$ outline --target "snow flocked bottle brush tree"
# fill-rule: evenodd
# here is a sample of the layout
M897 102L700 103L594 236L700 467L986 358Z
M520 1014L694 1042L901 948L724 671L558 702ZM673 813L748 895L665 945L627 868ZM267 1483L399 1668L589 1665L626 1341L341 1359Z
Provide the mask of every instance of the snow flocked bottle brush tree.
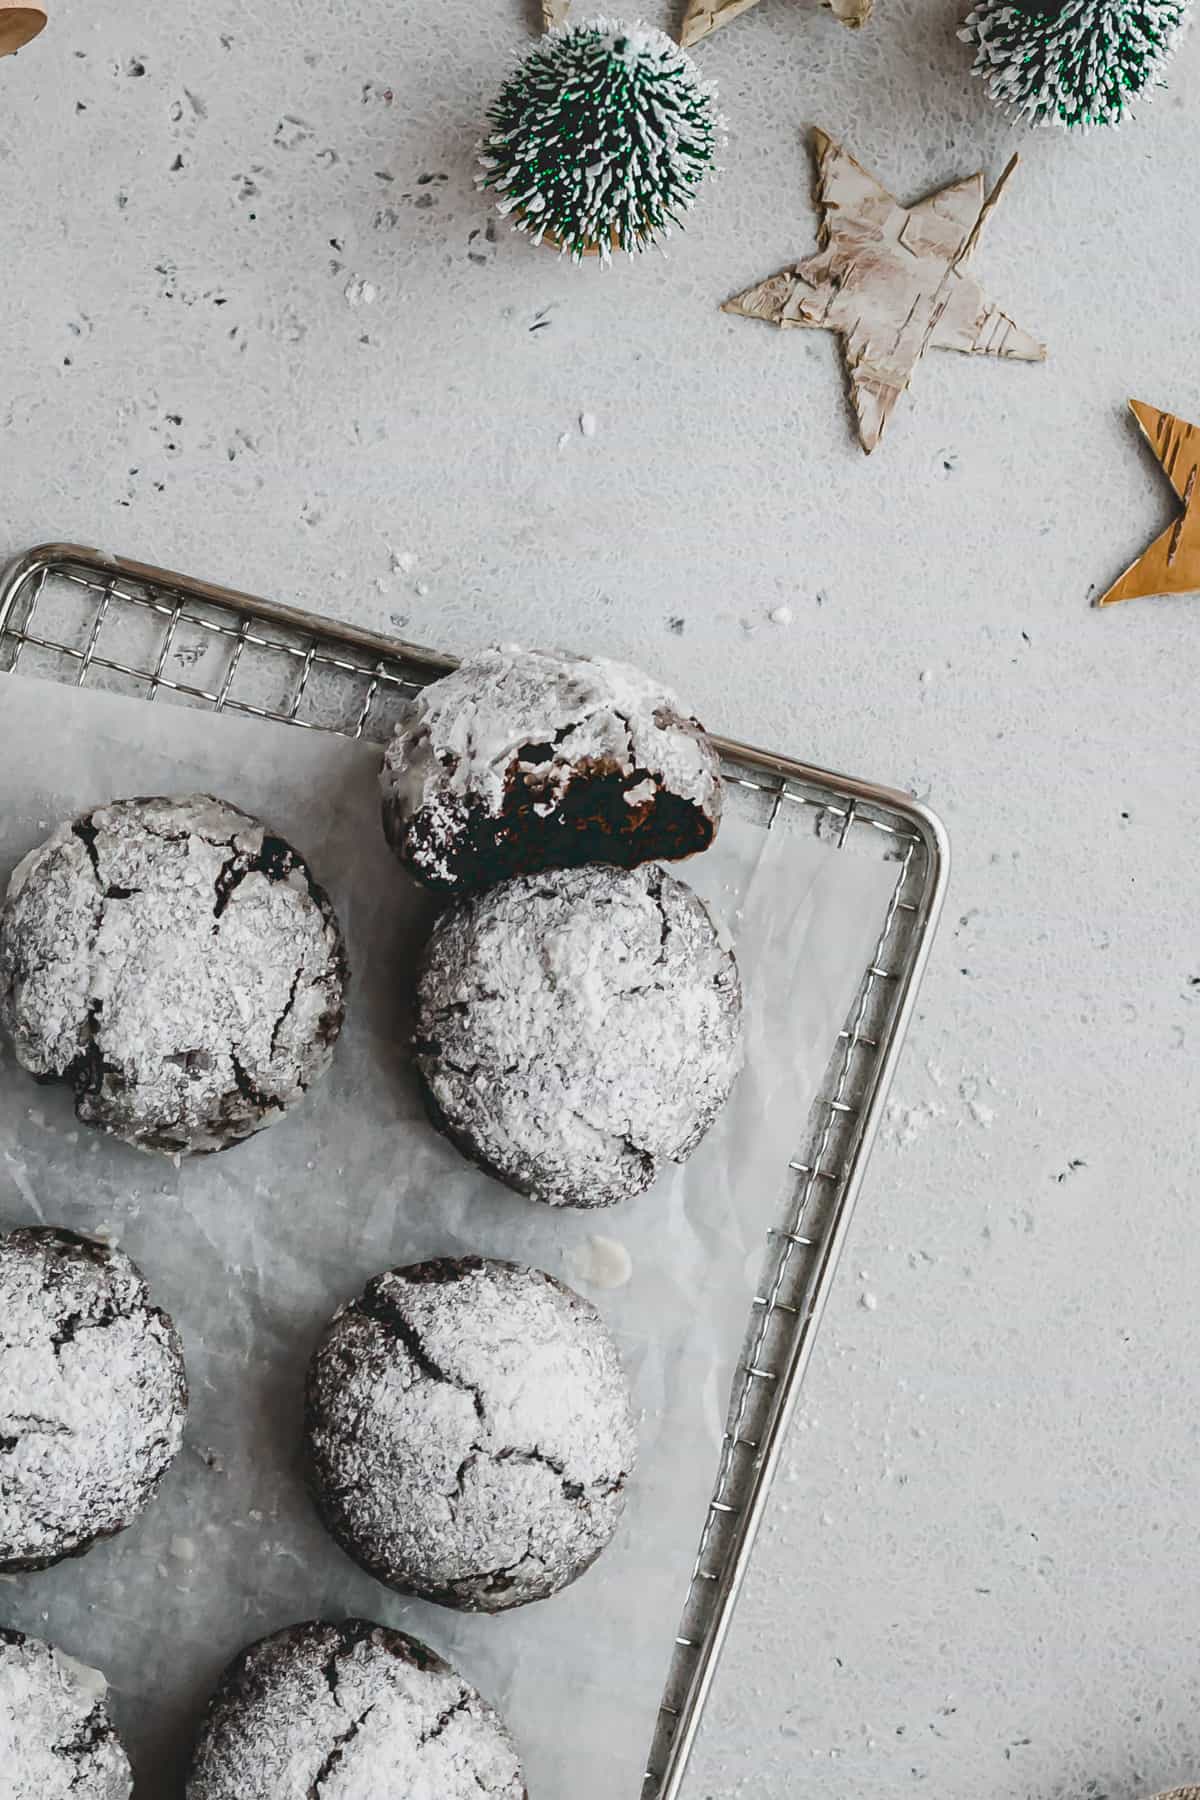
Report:
M1189 9L1189 0L1010 0L978 0L958 35L976 47L974 70L987 80L989 93L998 104L1025 117L1032 124L1055 124L1076 129L1119 124L1129 116L1137 101L1162 84L1162 72L1178 40Z
M607 262L615 248L634 254L667 236L689 210L725 136L714 85L704 80L692 59L660 30L598 18L549 31L534 47L504 85L488 113L489 131L481 148L479 186L497 194L498 208L537 243L548 243L576 260L595 253Z

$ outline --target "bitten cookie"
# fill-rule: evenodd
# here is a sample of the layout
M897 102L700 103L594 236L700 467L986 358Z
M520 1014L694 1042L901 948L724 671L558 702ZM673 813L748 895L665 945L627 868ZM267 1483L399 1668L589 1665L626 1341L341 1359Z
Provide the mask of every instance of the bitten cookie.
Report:
M17 866L0 917L0 1016L21 1063L40 1079L62 1078L74 1085L78 1118L141 1148L181 1154L222 1149L281 1117L327 1068L342 1021L347 968L342 936L331 904L296 850L240 809L209 795L118 800L64 824Z
M374 1800L528 1800L516 1748L499 1716L453 1669L417 1640L366 1621L351 1619L339 1624L312 1622L293 1625L246 1648L226 1669L207 1711L187 1781L186 1800Z
M651 860L673 860L707 848L718 829L722 790L718 756L700 726L668 689L633 668L611 661L508 648L480 651L412 699L386 752L382 774L383 822L389 842L414 876L431 887L454 892L484 887L519 873L600 862L629 867Z
M0 1792L6 1800L129 1800L133 1787L130 1764L105 1707L107 1684L103 1676L44 1642L0 1626Z
M306 1415L310 1483L324 1521L343 1549L378 1579L399 1590L463 1609L495 1612L547 1597L580 1576L608 1544L623 1511L625 1483L636 1462L636 1438L628 1386L616 1347L594 1307L545 1273L504 1262L471 1258L436 1261L382 1273L334 1317L315 1352L308 1375Z
M24 1228L0 1235L0 1572L38 1569L85 1550L129 1525L151 1499L181 1444L187 1404L185 1369L178 1335L170 1318L152 1303L141 1272L123 1252L58 1229Z
M741 1060L741 992L736 964L702 902L684 883L654 866L629 872L594 866L516 879L447 911L433 930L419 972L416 1053L432 1119L466 1155L515 1190L550 1204L592 1207L612 1204L646 1189L664 1162L685 1160L703 1137L729 1094Z

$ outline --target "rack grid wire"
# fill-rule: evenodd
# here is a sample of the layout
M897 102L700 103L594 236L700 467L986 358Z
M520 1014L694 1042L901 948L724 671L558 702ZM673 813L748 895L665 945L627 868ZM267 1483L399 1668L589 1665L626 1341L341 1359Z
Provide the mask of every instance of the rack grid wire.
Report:
M897 872L880 935L809 1118L804 1147L789 1161L790 1193L769 1238L761 1292L756 1295L734 1383L719 1462L650 1753L642 1800L677 1800L836 1269L944 898L949 866L945 833L935 816L904 794L725 740L717 740L728 781L765 793L768 830L787 806L809 809L814 831L841 850L868 833ZM403 699L454 666L454 658L194 579L71 544L38 546L15 560L0 578L0 670L106 689L386 743Z

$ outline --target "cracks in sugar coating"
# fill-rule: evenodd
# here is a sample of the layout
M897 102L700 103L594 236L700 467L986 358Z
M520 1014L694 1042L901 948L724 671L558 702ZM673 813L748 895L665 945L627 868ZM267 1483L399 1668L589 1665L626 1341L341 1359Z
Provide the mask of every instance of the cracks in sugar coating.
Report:
M238 1800L275 1791L280 1769L287 1768L306 1800L320 1800L335 1791L347 1800L371 1800L380 1793L436 1792L439 1800L528 1800L516 1751L500 1717L446 1662L414 1638L365 1620L350 1619L338 1624L313 1621L287 1628L248 1647L225 1669L201 1729L187 1784L188 1800Z
M462 1380L452 1374L429 1354L417 1329L402 1313L395 1299L389 1297L385 1277L378 1277L369 1283L363 1295L355 1305L360 1315L385 1326L404 1347L415 1366L424 1377L437 1383L454 1387L471 1396L477 1416L482 1422L485 1418L485 1403L480 1387Z
M0 1017L12 1034L19 1059L40 1079L63 1079L74 1087L78 1117L141 1147L173 1154L221 1150L283 1115L326 1068L341 1026L347 967L344 942L331 904L295 848L236 807L204 795L117 801L68 823L19 866L0 917ZM206 906L202 882L210 870L212 901ZM242 893L251 877L261 878L242 905Z
M347 1727L335 1740L310 1785L308 1800L320 1800L324 1783L342 1761L346 1752L367 1720L376 1709L377 1702L373 1701L356 1717L351 1720Z
M597 866L517 879L446 911L433 929L419 974L414 1048L431 1120L472 1160L517 1191L559 1206L608 1206L645 1190L664 1161L684 1161L712 1124L728 1096L741 1063L741 994L736 964L702 902L679 879L654 866L631 871Z
M181 1444L187 1404L186 1378L178 1335L168 1315L152 1305L140 1272L124 1253L55 1228L21 1228L0 1237L0 1571L34 1570L87 1551L94 1542L124 1529L150 1500Z
M625 1483L637 1457L629 1392L615 1347L591 1305L548 1275L511 1264L472 1258L388 1271L336 1315L313 1356L307 1384L306 1437L309 1481L319 1510L336 1540L369 1572L400 1591L471 1610L499 1610L553 1593L583 1572L608 1543L623 1511Z
M98 854L96 844L99 833L88 817L76 819L72 824L71 830L84 846L92 867L97 887L103 890L104 884L101 878Z
M37 1639L0 1627L0 1729L6 1753L0 1775L5 1800L129 1800L133 1787L129 1762L105 1706L105 1678Z

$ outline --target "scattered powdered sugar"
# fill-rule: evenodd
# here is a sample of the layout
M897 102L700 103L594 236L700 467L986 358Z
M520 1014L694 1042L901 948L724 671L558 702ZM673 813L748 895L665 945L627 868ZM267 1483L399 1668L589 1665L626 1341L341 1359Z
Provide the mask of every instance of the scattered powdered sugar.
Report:
M551 811L565 804L573 784L611 772L624 782L626 803L650 809L660 792L695 810L697 822L711 821L699 837L679 849L649 847L645 856L680 854L706 846L720 816L720 762L699 725L668 688L624 663L508 647L477 652L410 701L387 750L382 773L385 825L391 842L422 878L437 885L456 886L464 876L454 863L476 818L500 821L516 790Z
M203 1725L186 1787L188 1800L379 1800L382 1795L436 1796L438 1800L527 1800L517 1752L499 1716L455 1671L417 1640L359 1619L335 1625L315 1622L292 1626L248 1648L226 1669Z
M128 1525L149 1500L181 1444L187 1397L182 1351L171 1319L151 1305L144 1278L124 1253L55 1229L21 1228L0 1237L0 1568L19 1569L46 1565Z
M101 1674L41 1641L0 1627L0 1788L5 1800L129 1800L133 1788L130 1766L104 1705L108 1685Z
M377 290L373 282L354 276L347 283L344 290L344 297L351 307L373 304L377 297Z
M943 1115L944 1108L935 1101L930 1100L907 1106L898 1101L889 1102L886 1115L884 1137L885 1143L902 1149L910 1146L934 1123Z
M142 1147L174 1153L221 1148L282 1115L328 1065L341 1022L346 965L341 934L330 903L295 850L242 810L208 795L116 801L61 826L17 866L0 919L0 1020L11 1034L19 1061L36 1075L57 1075L74 1082L78 1116Z
M727 1098L741 1063L741 990L735 959L720 942L707 908L685 884L654 865L628 871L597 866L518 878L448 911L439 921L427 946L418 982L417 1061L441 1125L467 1154L518 1191L555 1205L605 1206L645 1190L663 1160L683 1161L698 1144Z
M604 1290L616 1289L627 1285L632 1276L633 1262L627 1247L617 1239L599 1234L594 1234L571 1252L568 1259L572 1278L585 1285Z
M608 1544L624 1508L624 1485L637 1457L629 1387L615 1345L594 1307L545 1273L511 1264L473 1258L424 1264L383 1273L335 1316L314 1357L308 1381L307 1418L311 1476L322 1515L342 1546L380 1580L445 1604L492 1612L546 1597L579 1576Z

